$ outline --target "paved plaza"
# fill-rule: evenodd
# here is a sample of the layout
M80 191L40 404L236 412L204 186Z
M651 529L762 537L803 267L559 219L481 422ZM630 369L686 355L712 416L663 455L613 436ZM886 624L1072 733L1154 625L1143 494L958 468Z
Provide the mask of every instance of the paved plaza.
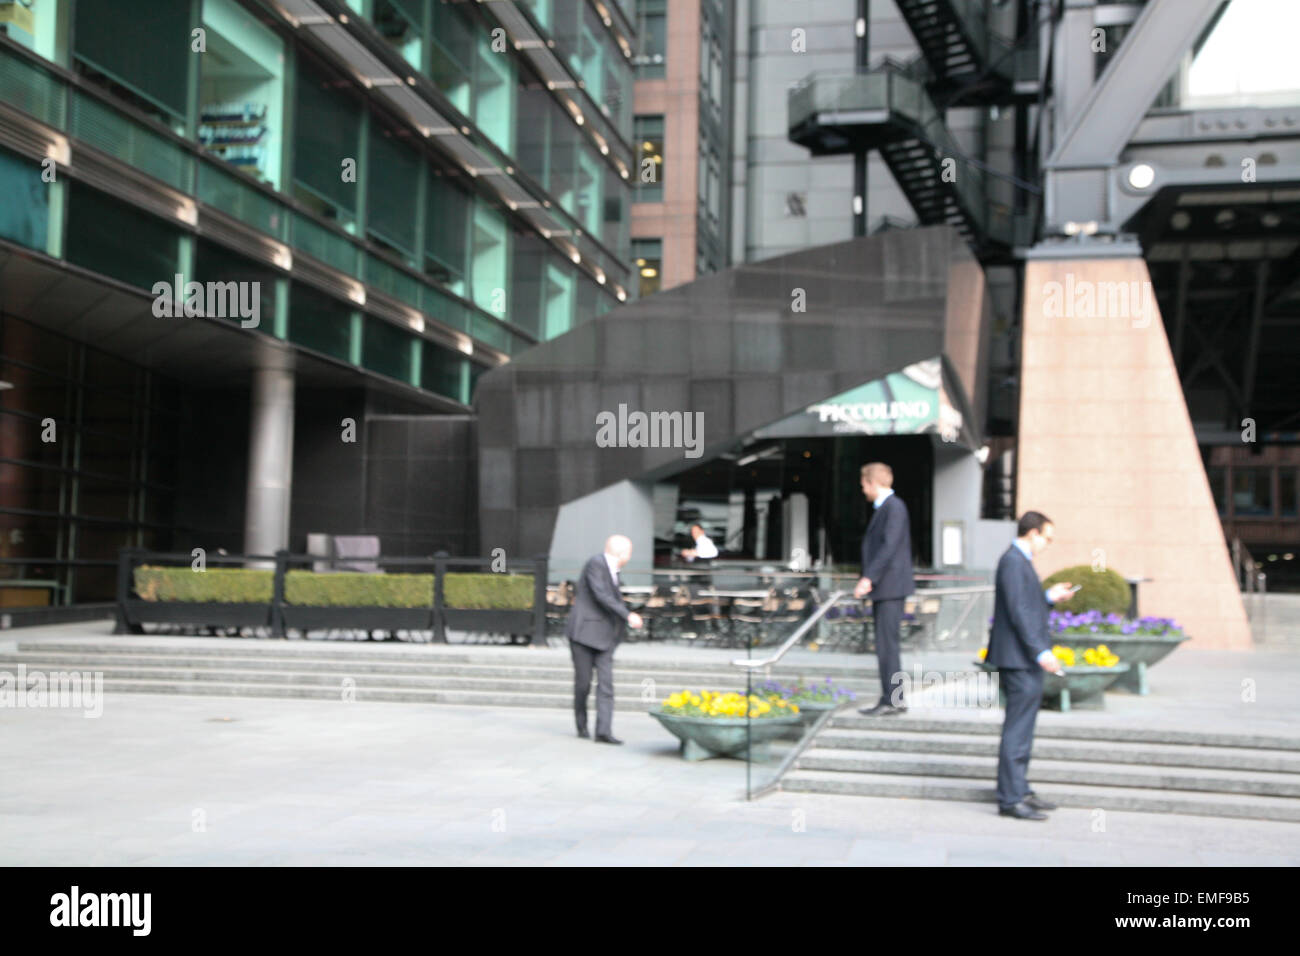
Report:
M618 713L614 726L625 747L602 746L573 737L571 715L559 710L330 701L176 697L110 694L98 720L75 709L0 709L0 759L6 769L0 795L0 864L103 865L521 864L818 865L1300 865L1300 824L1111 811L1099 832L1092 810L1060 809L1045 824L1001 819L988 804L776 793L750 803L743 800L745 764L730 760L682 762L664 729L643 713ZM1300 657L1292 652L1227 653L1184 650L1157 668L1159 693L1146 698L1115 695L1106 712L1078 718L1292 734ZM1240 680L1257 680L1256 701L1242 704ZM1077 716L1044 713L1046 721Z

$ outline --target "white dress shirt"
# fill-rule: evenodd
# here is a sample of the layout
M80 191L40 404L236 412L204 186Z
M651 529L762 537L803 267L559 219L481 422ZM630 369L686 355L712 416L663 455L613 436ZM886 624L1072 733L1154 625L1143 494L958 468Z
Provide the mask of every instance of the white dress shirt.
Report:
M610 555L606 553L604 557L612 577L616 585L620 584L619 575L619 568L616 559Z
M693 547L696 553L695 557L701 559L711 559L717 557L719 552L715 545L707 535L703 534L695 540Z

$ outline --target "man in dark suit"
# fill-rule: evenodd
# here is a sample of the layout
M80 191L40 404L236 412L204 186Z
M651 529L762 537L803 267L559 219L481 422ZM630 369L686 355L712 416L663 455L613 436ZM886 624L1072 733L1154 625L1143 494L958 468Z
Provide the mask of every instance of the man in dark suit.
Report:
M1037 797L1027 784L1027 769L1032 749L1035 721L1043 696L1044 671L1059 673L1062 667L1052 651L1049 636L1049 605L1068 598L1072 592L1069 582L1060 583L1045 591L1032 564L1033 556L1043 550L1055 537L1052 521L1039 512L1027 511L1019 520L1016 539L998 563L993 620L986 663L998 669L1000 686L1005 695L1005 715L998 758L997 791L1000 814L1028 820L1046 820L1045 810L1055 809L1055 805Z
M861 485L864 495L873 504L874 512L863 539L861 577L854 590L854 598L871 597L877 657L883 694L874 707L861 709L860 713L870 716L890 716L906 713L899 645L899 633L905 598L914 591L913 568L909 513L905 503L892 492L893 472L889 465L877 462L864 465L861 471Z
M625 627L641 628L643 622L638 614L629 611L619 590L619 571L631 557L632 543L626 536L614 535L607 539L604 553L595 555L586 562L576 588L575 597L566 626L575 668L574 704L578 737L588 738L587 703L593 668L598 678L596 742L622 744L611 734L614 696L612 662L615 649L625 633Z

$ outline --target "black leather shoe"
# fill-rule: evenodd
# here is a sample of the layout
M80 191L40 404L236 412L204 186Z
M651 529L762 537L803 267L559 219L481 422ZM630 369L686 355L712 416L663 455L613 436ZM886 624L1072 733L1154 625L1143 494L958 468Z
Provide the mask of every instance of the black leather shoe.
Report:
M611 735L601 735L599 734L594 738L596 742L618 745L624 744L622 740L616 738Z
M871 717L890 716L905 714L907 711L907 706L896 706L882 702L870 708L860 708L858 712L863 715Z
M1022 802L1009 807L999 807L999 815L1028 820L1047 820L1048 818L1046 814L1033 809L1025 802Z
M1032 793L1024 798L1023 804L1034 810L1043 811L1050 811L1058 808L1057 804L1041 799Z
M590 733L585 728L577 730L577 737L585 739L590 739Z

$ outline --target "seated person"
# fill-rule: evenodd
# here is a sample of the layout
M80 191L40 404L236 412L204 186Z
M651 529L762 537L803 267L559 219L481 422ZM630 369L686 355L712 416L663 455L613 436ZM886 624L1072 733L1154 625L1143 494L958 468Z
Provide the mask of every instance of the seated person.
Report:
M693 562L697 560L706 561L717 557L719 552L712 540L706 535L701 525L693 524L690 528L690 533L694 541L694 547L682 550L681 555L687 562Z

